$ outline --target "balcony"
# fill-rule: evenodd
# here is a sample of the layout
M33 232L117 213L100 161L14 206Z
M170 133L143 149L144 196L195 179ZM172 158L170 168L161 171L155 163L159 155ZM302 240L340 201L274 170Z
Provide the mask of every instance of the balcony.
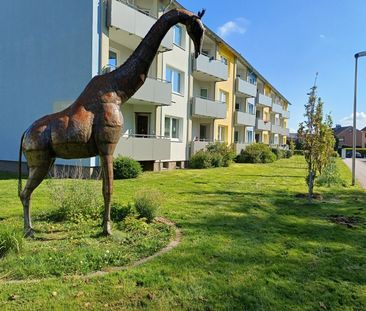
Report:
M192 141L191 144L191 155L195 154L197 152L206 148L208 144L212 143L212 141L204 140L198 140L196 141Z
M262 131L270 131L271 129L271 122L262 120L263 119L256 119L256 129Z
M222 119L226 118L226 104L221 102L215 101L208 99L197 97L193 97L192 102L192 116L203 117L207 117L215 119Z
M123 135L120 139L115 150L114 155L116 156L120 155L130 157L138 161L145 161L168 160L171 158L171 141L167 138L149 135Z
M128 101L128 103L135 104L151 104L159 106L170 106L171 104L172 91L171 84L165 81L159 79L151 78L147 78L144 83L141 87Z
M272 112L275 113L282 114L283 110L282 106L278 104L272 103Z
M281 134L281 130L282 130L281 126L273 124L272 125L271 131L275 134Z
M256 126L255 125L256 121L256 117L254 114L250 114L245 112L237 111L235 111L235 125Z
M236 143L234 144L235 146L235 150L236 154L240 154L241 150L245 150L248 145L249 147L250 143Z
M288 111L283 110L282 113L282 117L288 119L290 118L290 112Z
M204 81L217 82L224 81L228 79L228 66L220 61L215 59L212 59L204 55L200 55L198 58L193 60L193 75L196 79Z
M127 3L127 1L119 0L111 0L109 2L107 16L107 27L114 27L110 29L110 35L113 39L115 41L124 45L133 50L134 50L146 35L157 19L153 16L145 9L140 8ZM172 50L173 46L173 30L171 29L163 39L159 48L160 53L162 51Z
M258 93L256 100L257 105L260 105L268 107L272 107L272 98L260 93Z
M238 77L236 79L236 91L238 96L252 97L256 97L257 93L257 89L256 85L250 83Z

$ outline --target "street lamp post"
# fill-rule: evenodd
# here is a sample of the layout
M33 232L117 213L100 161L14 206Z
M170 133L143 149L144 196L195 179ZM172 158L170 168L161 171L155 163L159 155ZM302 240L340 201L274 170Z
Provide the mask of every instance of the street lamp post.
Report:
M357 74L358 58L361 57L366 56L366 51L364 51L355 54L355 70L354 91L354 99L353 120L353 137L352 164L352 184L354 187L355 183L355 172L356 160L355 162L356 156L356 122L357 102Z

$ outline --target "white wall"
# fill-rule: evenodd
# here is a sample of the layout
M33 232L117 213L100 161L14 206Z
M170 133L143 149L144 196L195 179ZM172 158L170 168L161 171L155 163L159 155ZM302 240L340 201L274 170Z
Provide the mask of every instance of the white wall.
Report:
M1 40L0 49L0 92L1 96L0 133L1 148L0 149L0 160L17 160L21 134L37 119L53 112L55 102L66 101L74 101L82 91L93 75L97 74L99 58L98 51L98 17L98 0L84 1L67 0L59 1L40 0L36 1L12 0L1 2L0 17Z
M164 133L164 122L165 116L171 116L181 118L182 136L180 142L172 142L171 151L171 161L182 161L188 159L187 130L188 103L189 97L189 72L186 71L190 68L189 57L189 37L186 33L183 35L184 41L184 49L173 44L173 50L162 54L161 58L162 62L162 76L164 80L166 76L166 67L168 66L176 69L184 73L184 82L183 91L181 95L172 94L172 102L171 106L163 107L161 108L162 118L162 136ZM183 31L186 32L185 27L183 27Z

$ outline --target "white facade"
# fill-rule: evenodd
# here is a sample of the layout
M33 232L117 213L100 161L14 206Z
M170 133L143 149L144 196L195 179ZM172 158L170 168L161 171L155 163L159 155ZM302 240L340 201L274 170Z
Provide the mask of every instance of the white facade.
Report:
M74 101L92 77L123 64L133 52L168 4L169 0L96 0L85 2L66 0L66 3L50 2L45 9L48 13L44 15L35 7L18 0L5 2L0 13L1 20L13 27L12 31L4 29L3 43L0 47L1 56L0 63L4 75L0 75L0 89L4 102L13 104L2 105L0 128L1 142L7 147L0 150L0 161L17 161L20 135L36 119L64 108ZM273 89L269 94L266 89L267 82L239 55L234 52L236 59L233 89L233 111L227 111L226 100L216 87L216 83L228 80L228 65L221 59L217 59L220 39L210 31L206 32L202 52L197 60L193 56L194 49L184 25L179 25L170 30L162 41L144 85L122 107L124 126L115 155L127 155L143 162L149 162L148 166L157 169L182 166L192 154L206 146L210 142L226 138L225 127L218 127L215 134L215 120L225 119L228 115L233 114L233 138L228 144L234 144L237 152L255 141L278 145L282 145L288 133L288 102ZM93 158L82 161L85 166L98 166L98 160ZM180 5L173 1L169 9ZM15 23L5 22L8 17ZM26 21L32 19L32 24Z

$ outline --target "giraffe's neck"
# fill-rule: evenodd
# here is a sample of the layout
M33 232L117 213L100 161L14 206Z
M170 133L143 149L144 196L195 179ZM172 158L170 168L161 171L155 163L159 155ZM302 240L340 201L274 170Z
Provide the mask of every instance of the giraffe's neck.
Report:
M151 65L163 39L171 27L178 23L184 23L194 14L188 11L180 9L173 9L160 17L133 53L127 60L127 61L114 71L114 76L118 92L123 96L124 101L130 98L143 84L146 78Z

